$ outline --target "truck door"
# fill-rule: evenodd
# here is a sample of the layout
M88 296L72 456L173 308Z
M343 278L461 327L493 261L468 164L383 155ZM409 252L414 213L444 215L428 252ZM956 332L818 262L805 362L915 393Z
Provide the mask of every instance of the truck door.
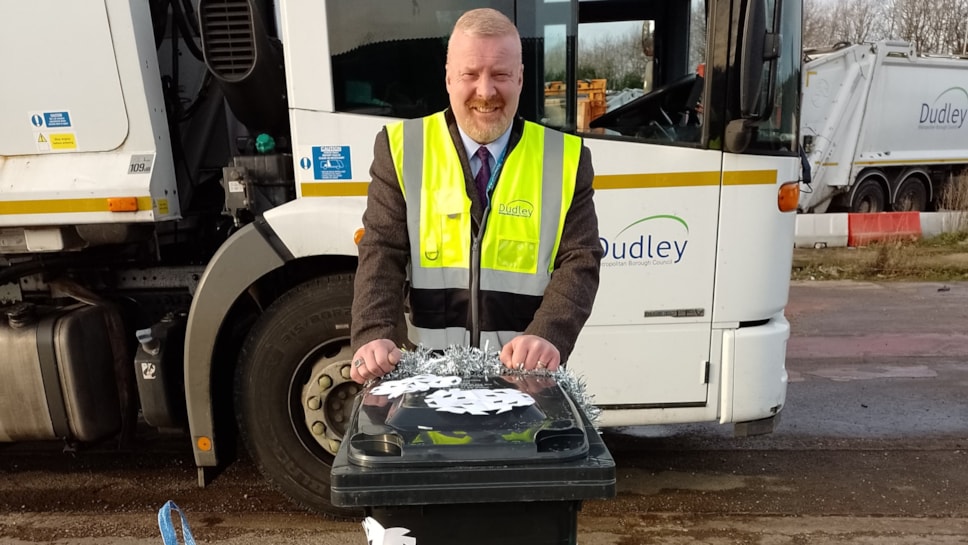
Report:
M592 152L600 239L605 253L596 305L571 357L569 368L584 376L597 404L609 409L706 407L709 378L713 296L722 153L712 147L703 131L702 97L705 87L701 67L705 62L705 9L701 2L638 3L598 1L542 4L533 13L519 14L518 24L525 41L542 45L528 58L543 77L544 95L531 98L539 122L580 134Z
M800 174L799 143L800 44L801 3L793 0L750 0L745 9L734 12L734 27L751 29L740 33L736 53L717 61L726 65L736 62L728 71L737 75L736 83L728 85L712 109L723 109L726 126L724 142L722 210L720 218L713 323L751 324L782 311L787 300L791 245L784 235L795 216L778 210L778 195L782 186L798 180Z

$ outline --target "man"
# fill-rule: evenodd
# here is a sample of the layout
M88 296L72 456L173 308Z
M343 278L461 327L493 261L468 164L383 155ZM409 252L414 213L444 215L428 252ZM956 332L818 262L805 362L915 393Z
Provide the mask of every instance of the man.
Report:
M541 127L515 116L524 79L520 36L512 22L495 9L479 9L466 12L456 23L448 44L446 83L451 108L425 118L390 124L377 135L355 285L351 338L356 350L351 368L352 378L359 383L388 374L402 357L400 347L408 342L403 306L408 269L411 333L415 342L438 350L454 344L500 350L500 361L509 368L555 370L567 359L588 316L597 290L602 252L593 200L591 155L579 138Z

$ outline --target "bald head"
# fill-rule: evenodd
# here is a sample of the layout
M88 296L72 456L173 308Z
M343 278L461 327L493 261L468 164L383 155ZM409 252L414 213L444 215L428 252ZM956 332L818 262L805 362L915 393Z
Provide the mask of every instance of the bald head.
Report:
M521 63L521 55L520 36L516 27L512 21L501 12L491 8L481 8L465 12L457 21L451 34L448 46L448 62L450 62L455 36L459 34L467 37L478 38L498 38L513 37L516 44L517 62Z

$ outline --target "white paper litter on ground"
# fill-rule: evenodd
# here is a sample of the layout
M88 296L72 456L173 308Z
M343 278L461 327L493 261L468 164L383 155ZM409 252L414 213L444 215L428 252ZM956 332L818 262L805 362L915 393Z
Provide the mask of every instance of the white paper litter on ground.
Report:
M376 520L371 517L366 517L362 524L366 534L368 545L416 545L416 538L405 535L411 531L401 527L385 528Z
M472 389L464 390L452 388L445 390L438 390L426 396L425 400L428 406L434 408L438 411L460 414L483 415L505 413L516 407L532 406L536 401L530 395L511 388L491 389Z

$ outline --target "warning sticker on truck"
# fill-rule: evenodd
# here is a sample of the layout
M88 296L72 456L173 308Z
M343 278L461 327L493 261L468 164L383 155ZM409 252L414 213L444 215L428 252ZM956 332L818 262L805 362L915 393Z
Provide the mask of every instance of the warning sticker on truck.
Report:
M42 133L37 133L35 141L38 151L50 151L50 146L49 139Z
M77 148L75 133L54 133L49 135L50 144L51 150L72 150Z
M312 162L314 173L314 179L319 180L352 180L350 153L350 146L314 146L312 149Z
M29 120L34 129L60 129L73 127L71 118L70 111L66 110L61 110L57 111L35 111L28 114Z
M50 111L32 111L27 113L27 119L32 130L34 144L38 152L77 150L75 127L69 110L52 110Z

